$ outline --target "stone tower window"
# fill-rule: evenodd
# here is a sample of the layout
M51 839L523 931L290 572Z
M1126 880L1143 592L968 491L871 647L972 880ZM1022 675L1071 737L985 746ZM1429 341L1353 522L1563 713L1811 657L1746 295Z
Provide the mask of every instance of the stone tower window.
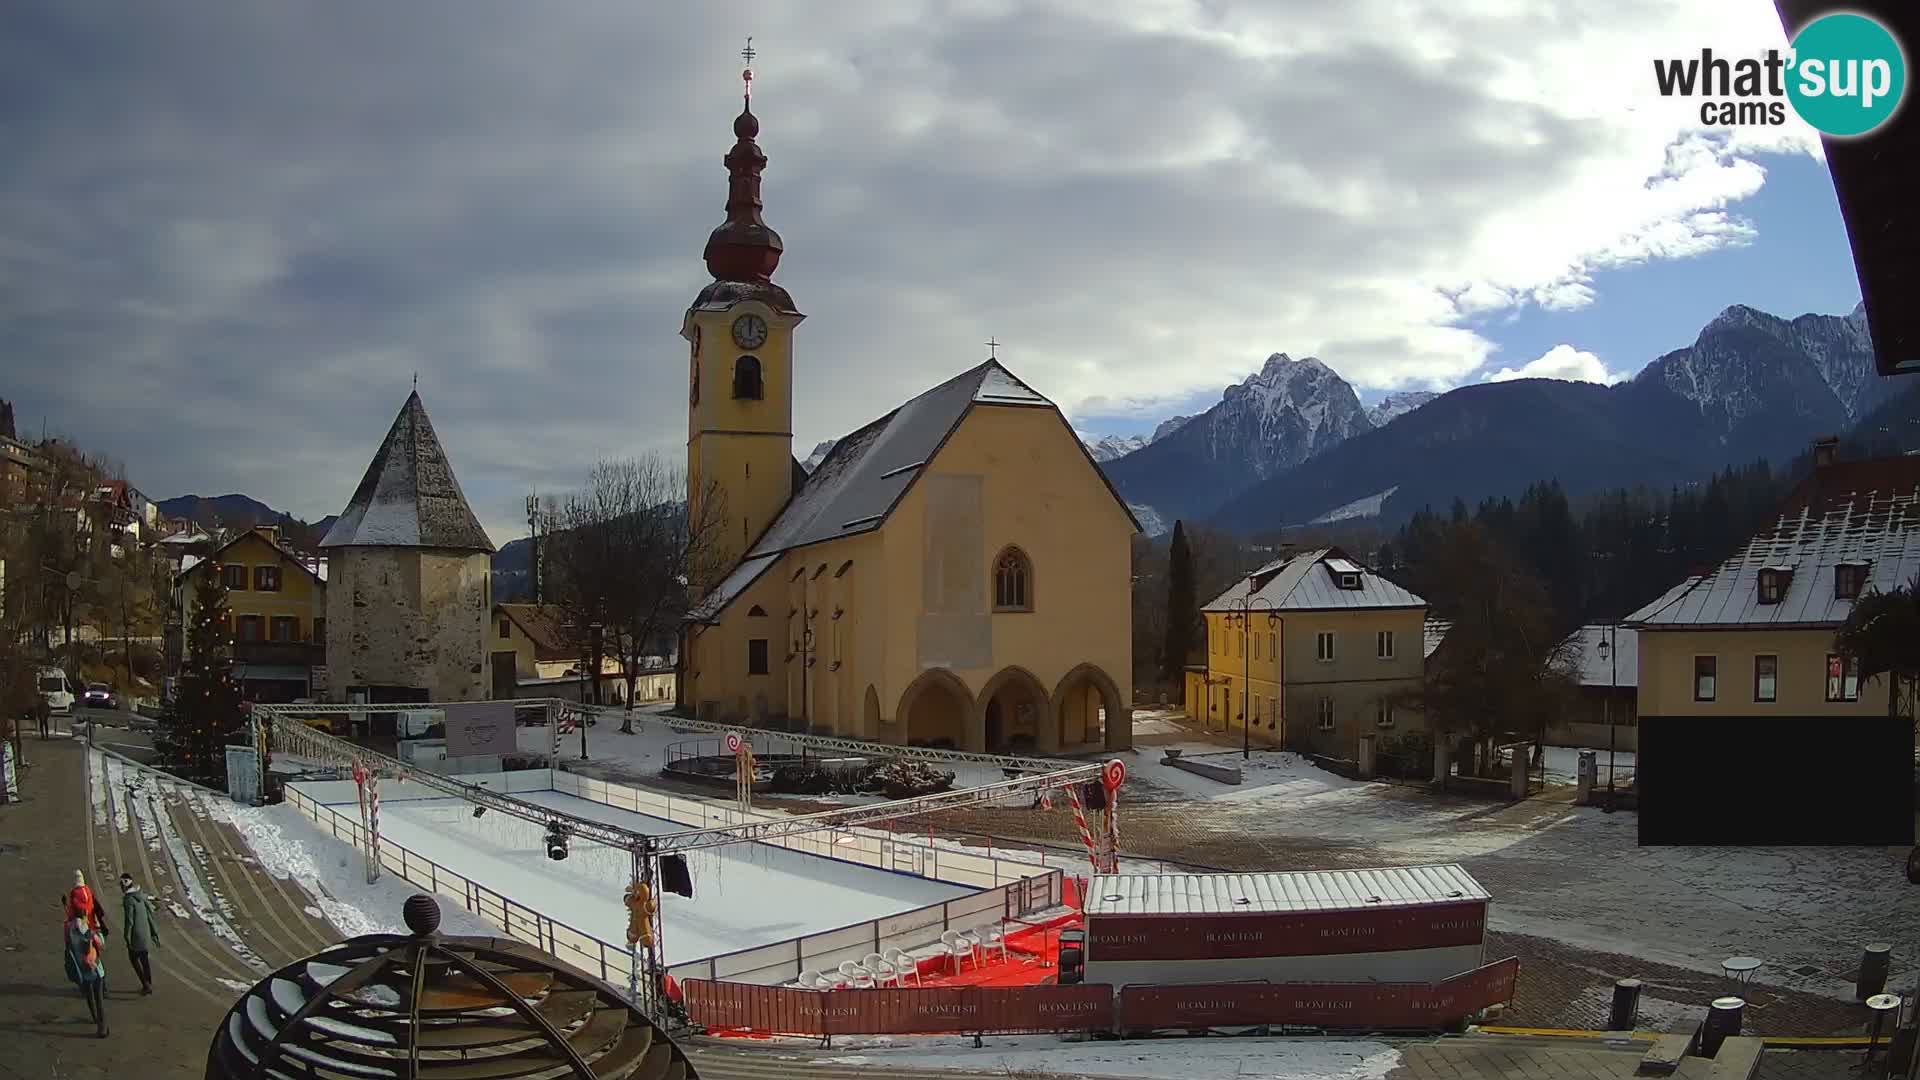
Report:
M736 360L734 368L732 396L736 399L757 400L763 399L763 384L761 362L754 356L741 356Z
M1033 573L1031 563L1027 556L1018 547L1008 547L996 558L994 570L994 611L1033 611Z

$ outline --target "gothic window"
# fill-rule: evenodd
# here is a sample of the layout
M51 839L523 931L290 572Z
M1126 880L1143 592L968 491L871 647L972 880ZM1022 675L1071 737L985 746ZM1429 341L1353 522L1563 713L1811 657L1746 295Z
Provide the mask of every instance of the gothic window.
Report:
M761 362L754 356L741 356L735 361L732 396L736 399L759 400L763 398L763 384Z
M994 610L999 611L1031 611L1033 607L1032 598L1032 569L1030 561L1018 547L1008 547L996 558L994 570Z

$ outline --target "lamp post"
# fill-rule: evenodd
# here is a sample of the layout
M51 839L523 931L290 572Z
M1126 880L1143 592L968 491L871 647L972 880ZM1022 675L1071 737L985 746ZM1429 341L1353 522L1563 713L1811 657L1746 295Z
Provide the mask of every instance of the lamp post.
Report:
M1278 626L1279 618L1269 602L1259 597L1235 599L1228 604L1230 624L1240 626L1242 637L1243 678L1243 705L1241 717L1243 724L1243 760L1250 760L1250 733L1252 722L1250 703L1250 685L1251 633L1254 614L1264 609L1269 630Z
M1603 718L1609 729L1609 757L1607 789L1604 811L1609 814L1615 812L1614 770L1617 745L1617 728L1611 720L1611 703L1617 692L1617 623L1606 629L1598 645L1599 656L1610 663L1610 693L1603 701Z

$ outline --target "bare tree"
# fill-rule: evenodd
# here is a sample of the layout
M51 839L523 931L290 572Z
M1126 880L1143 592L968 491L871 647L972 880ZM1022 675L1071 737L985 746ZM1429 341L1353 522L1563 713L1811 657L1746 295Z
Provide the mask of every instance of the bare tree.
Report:
M728 568L732 553L723 545L724 504L717 489L688 501L686 473L657 456L601 462L591 469L581 490L558 498L543 527L549 595L566 612L598 703L603 655L618 657L625 680L628 711L622 730L630 734L635 685L654 644L673 633L694 599L689 583L714 581ZM599 624L599 636L588 629Z

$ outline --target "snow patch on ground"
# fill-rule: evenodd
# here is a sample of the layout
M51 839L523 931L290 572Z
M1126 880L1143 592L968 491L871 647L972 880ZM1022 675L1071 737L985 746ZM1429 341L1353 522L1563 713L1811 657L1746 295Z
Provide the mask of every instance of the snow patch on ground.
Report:
M1635 1024L1635 1030L1663 1033L1685 1030L1693 1024L1704 1020L1709 1010L1704 1006L1685 1004L1659 998L1649 993L1650 987L1642 987ZM1584 992L1573 1007L1602 1015L1608 1014L1611 1010L1612 990L1610 986L1593 986Z
M937 1069L1000 1075L1042 1074L1080 1077L1209 1080L1381 1080L1399 1066L1402 1054L1395 1046L1369 1040L1208 1039L1068 1042L1048 1035L993 1039L986 1047L976 1049L956 1038L915 1040L903 1039L884 1045L877 1041L859 1053L808 1059L814 1063L883 1068Z
M228 990L238 993L246 993L252 989L251 984L223 977L216 977L215 981Z
M267 807L245 807L222 799L206 800L215 818L235 827L268 874L297 882L316 903L306 912L329 922L345 936L408 932L401 914L404 901L420 889L388 871L373 886L365 883L365 853L319 829L288 803ZM443 934L498 935L499 929L450 902L448 898L440 897Z
M106 762L107 770L125 773L125 781L136 818L142 822L143 834L150 826L170 856L178 878L193 912L212 934L226 943L248 966L263 972L269 970L266 964L235 930L223 913L224 898L217 898L194 871L195 861L186 843L175 829L165 807L176 800L170 790L174 785L157 782L152 775L142 770L126 769L115 762ZM98 759L103 755L91 751L90 757Z
M1292 751L1254 749L1249 757L1243 758L1241 751L1221 748L1218 744L1191 741L1141 748L1138 759L1129 766L1128 784L1121 792L1123 806L1135 782L1163 790L1149 794L1163 796L1168 790L1183 797L1226 802L1279 798L1294 799L1339 796L1364 790L1371 786L1322 769ZM1183 759L1240 769L1243 783L1234 786L1165 763L1164 750L1179 750Z
M1382 513L1384 502L1398 490L1398 484L1377 493L1357 499L1327 512L1311 520L1310 524L1324 524L1353 519L1378 516Z

